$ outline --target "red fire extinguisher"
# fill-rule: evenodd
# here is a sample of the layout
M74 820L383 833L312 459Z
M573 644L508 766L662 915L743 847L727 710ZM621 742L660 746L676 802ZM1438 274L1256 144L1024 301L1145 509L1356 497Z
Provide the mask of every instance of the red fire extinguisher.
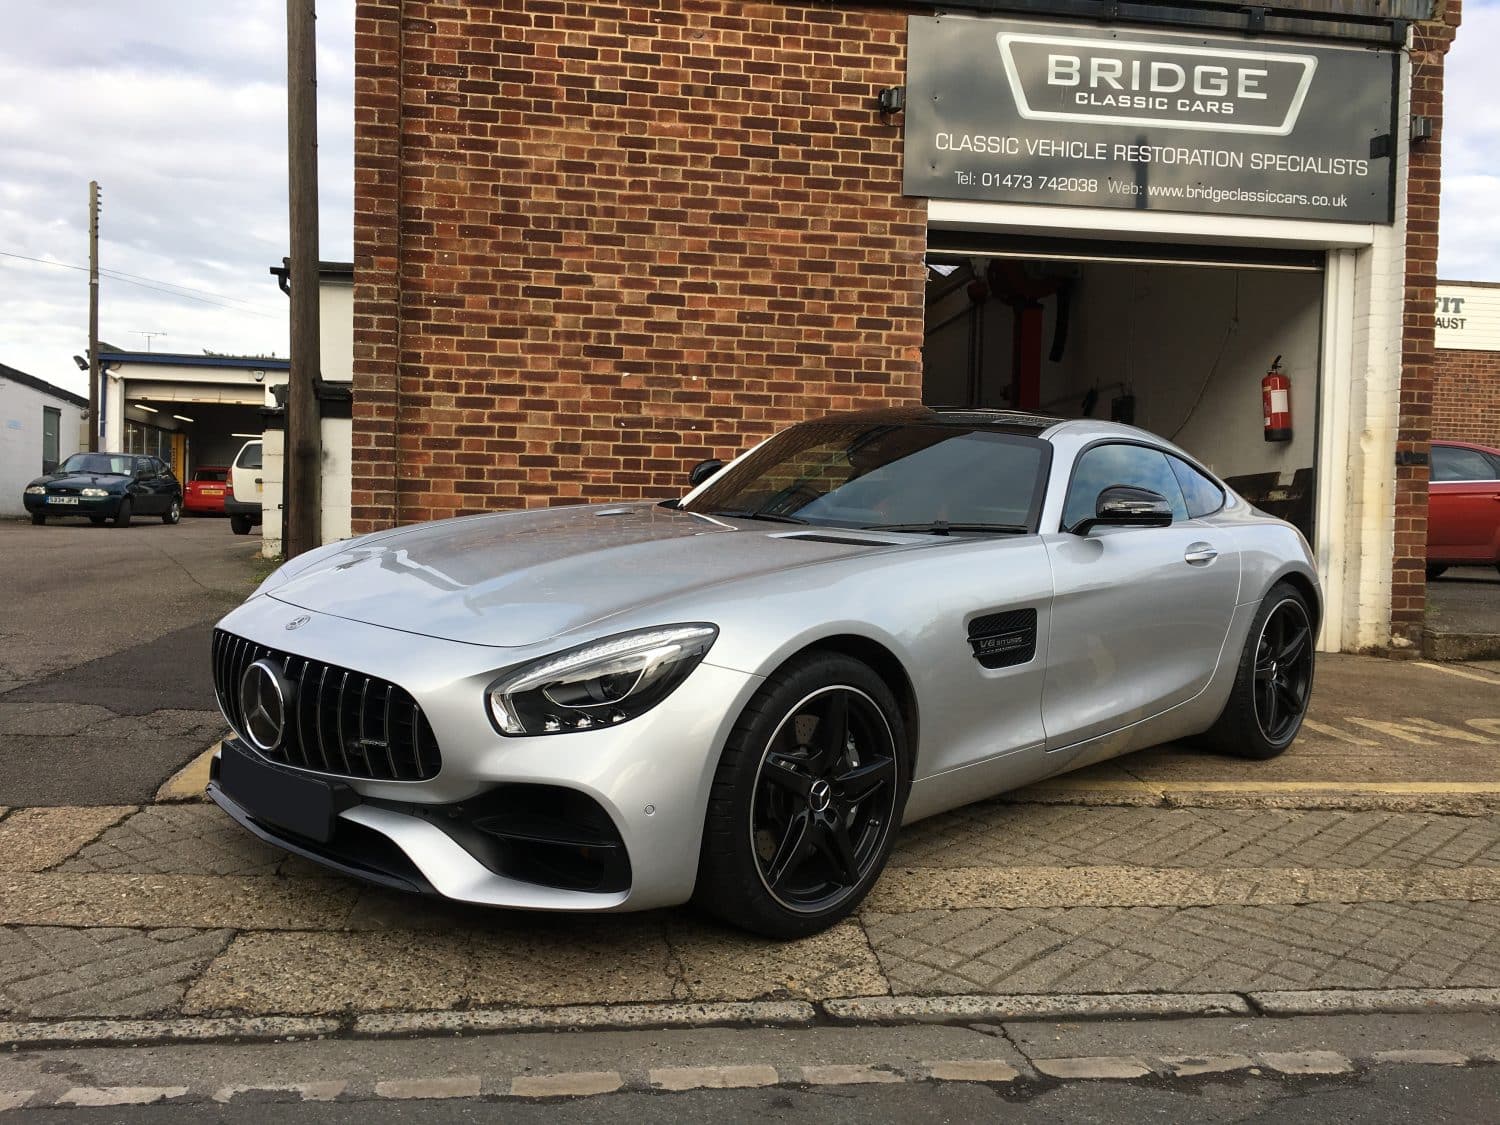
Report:
M1293 434L1290 404L1290 380L1281 369L1281 357L1279 354L1262 380L1263 413L1264 417L1264 440L1268 442L1284 442L1292 440Z

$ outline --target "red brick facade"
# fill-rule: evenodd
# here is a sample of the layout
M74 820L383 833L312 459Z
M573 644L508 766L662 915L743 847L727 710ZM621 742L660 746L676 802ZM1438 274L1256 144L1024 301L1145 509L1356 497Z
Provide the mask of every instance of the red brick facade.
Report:
M1437 349L1435 353L1432 411L1432 438L1466 441L1500 447L1500 352L1475 350Z
M352 520L355 532L478 510L672 494L696 459L728 455L789 422L837 408L920 399L926 204L901 194L901 124L875 112L876 91L905 82L905 14L881 4L729 3L724 0L492 0L482 3L359 0L356 21L354 460ZM1399 451L1422 455L1430 442L1441 127L1410 155ZM1416 640L1425 608L1426 466L1394 467L1393 635ZM1438 18L1414 31L1412 113L1441 122L1444 57L1460 20L1460 0L1438 0Z
M1461 0L1438 0L1436 21L1415 26L1412 50L1412 116L1428 116L1434 123L1433 137L1412 147L1407 180L1408 204L1407 244L1398 453L1426 454L1431 436L1434 380L1434 310L1436 302L1444 63L1461 19ZM1425 564L1428 468L1423 464L1395 467L1395 536L1392 579L1391 635L1418 644L1425 619Z
M882 121L873 104L877 89L904 81L904 14L812 5L679 0L617 4L531 0L466 5L370 0L357 6L354 531L489 508L664 495L681 489L685 468L708 455L726 456L795 419L862 404L920 399L925 233L924 203L901 195L900 123Z

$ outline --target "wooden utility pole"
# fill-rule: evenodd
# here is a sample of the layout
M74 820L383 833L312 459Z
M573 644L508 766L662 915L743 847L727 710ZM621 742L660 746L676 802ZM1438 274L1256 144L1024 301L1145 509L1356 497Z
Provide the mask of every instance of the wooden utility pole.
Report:
M286 440L283 499L283 551L288 559L319 545L321 536L320 483L322 459L319 404L315 393L319 372L319 286L317 141L315 42L315 0L287 0L288 60L288 125L290 260L290 368L286 410Z
M97 451L99 446L100 414L101 397L99 384L100 368L98 353L98 313L99 291L98 253L99 202L99 184L92 180L89 185L89 321L88 364L89 368L88 411L89 424L88 451Z

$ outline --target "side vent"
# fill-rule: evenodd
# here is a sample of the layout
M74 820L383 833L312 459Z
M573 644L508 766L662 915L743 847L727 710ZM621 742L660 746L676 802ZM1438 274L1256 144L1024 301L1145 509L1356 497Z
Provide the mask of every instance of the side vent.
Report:
M1037 612L1035 607L986 615L973 619L969 625L968 637L974 656L984 668L1000 668L1023 664L1033 659L1036 650Z

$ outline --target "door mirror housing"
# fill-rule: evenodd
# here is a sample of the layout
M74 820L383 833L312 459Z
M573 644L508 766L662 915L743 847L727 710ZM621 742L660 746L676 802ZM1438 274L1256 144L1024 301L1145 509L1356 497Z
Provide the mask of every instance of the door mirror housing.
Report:
M724 460L711 458L702 461L695 465L689 473L688 479L690 487L696 487L717 473L725 464Z
M1175 518L1172 508L1167 498L1152 490L1124 485L1115 485L1103 489L1097 497L1094 518L1082 520L1071 529L1074 534L1086 535L1096 526L1112 526L1141 528L1170 526Z

